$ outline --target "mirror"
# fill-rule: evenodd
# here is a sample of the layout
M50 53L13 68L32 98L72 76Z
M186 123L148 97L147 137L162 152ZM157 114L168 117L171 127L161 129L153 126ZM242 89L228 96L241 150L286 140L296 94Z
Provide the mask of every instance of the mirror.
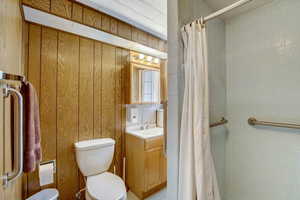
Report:
M158 69L148 67L140 65L132 64L131 77L131 103L140 104L151 103L155 103L159 104L160 102L160 70Z

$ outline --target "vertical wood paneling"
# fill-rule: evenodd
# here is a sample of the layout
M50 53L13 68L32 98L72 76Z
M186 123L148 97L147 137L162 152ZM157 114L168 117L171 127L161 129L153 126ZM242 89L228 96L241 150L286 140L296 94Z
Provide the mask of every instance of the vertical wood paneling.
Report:
M83 38L80 38L80 59L79 82L79 140L85 140L92 139L94 130L93 125L93 103L94 99L93 94L94 93L93 86L94 88L93 79L94 57L94 42L91 40Z
M40 61L41 54L40 49L41 51L41 26L33 24L29 24L29 51L28 70L27 79L35 86L38 96L40 96L40 67L41 59Z
M149 35L148 38L148 45L153 48L155 49L159 49L159 39L151 35Z
M131 37L132 32L131 27L131 26L123 22L119 21L118 22L118 35L121 37L131 40L132 35Z
M122 174L122 165L123 167L122 160L122 63L122 49L118 48L116 50L116 79L115 77L116 83L115 96L116 102L115 106L116 112L116 125L115 123L116 129L115 139L116 143L115 148L115 154L116 162L115 164L116 168L116 172L120 177Z
M111 17L107 15L103 14L102 17L102 24L101 29L107 32L110 32L110 22L111 20L110 19Z
M75 21L82 23L83 21L83 7L81 5L74 3L73 2L72 15L72 19Z
M125 156L125 138L126 120L126 106L125 108L126 100L126 85L128 84L126 74L126 70L129 66L128 65L129 50L127 50L123 49L122 52L122 89L121 87L122 93L122 130L122 162L123 164L123 159ZM122 170L125 170L124 166L122 164L123 168ZM123 177L125 174L124 172L124 174L122 173Z
M76 197L74 196L78 189L78 172L75 159L75 154L73 148L74 143L78 140L78 84L79 64L78 60L79 56L79 37L65 33L59 31L58 46L58 54L57 97L57 165L58 169L57 173L58 179L58 188L60 192L60 199L64 200L73 199Z
M165 41L157 37L151 35L141 30L130 25L96 10L83 6L71 0L22 0L24 4L31 6L37 9L43 10L51 13L65 18L72 19L72 20L95 28L101 30L114 34L129 40L135 41L150 47L166 52L166 46Z
M166 50L166 42L163 40L159 40L158 49L161 51L165 52Z
M50 10L50 0L23 0L23 4L24 3L35 8L43 10L49 12Z
M148 35L147 33L136 28L133 28L132 31L132 40L139 43L146 45L148 45Z
M167 70L167 61L165 60L161 60L160 69L160 93L161 101L163 102L168 100L168 88L167 73L168 73Z
M115 74L116 69L115 66L115 47L109 45L103 44L102 47L102 102L102 137L107 137L114 138L115 134L115 89L116 91Z
M57 15L67 18L71 18L72 10L72 2L68 0L51 0L51 12Z
M57 109L56 101L57 95L56 91L57 87L57 49L58 33L56 30L44 27L42 29L42 37L41 60L41 88L40 95L41 93L40 102L40 115L42 135L41 141L42 145L43 161L56 160L56 149L57 145L56 141L57 137L57 122L56 115L57 117L56 107ZM46 187L56 187L56 176L54 183Z
M101 29L101 15L98 11L97 13L96 11L85 7L83 10L83 23L90 26L94 27L98 29Z
M143 31L139 30L138 41L140 43L146 45L148 45L148 38L149 34Z
M63 200L74 199L74 195L78 191L79 187L83 187L83 180L79 175L79 171L75 160L74 143L79 140L107 137L112 138L116 140L116 151L112 167L116 165L116 171L118 175L122 176L123 152L124 148L123 141L125 126L126 114L124 105L125 101L126 74L125 68L129 51L95 41L48 28L30 24L29 28L28 63L30 67L28 69L28 76L37 88L40 99L43 159L46 160L56 159L57 163L56 184L49 185L45 187L57 187L60 192L60 198ZM36 174L28 174L28 195L32 194L40 189L38 177L36 170Z
M99 42L95 42L95 48L94 53L95 51L94 62L94 138L100 138L102 137L102 133L101 129L102 125L102 44Z
M138 29L134 27L132 29L132 41L138 42Z
M110 32L116 35L118 34L118 21L116 19L112 18L111 17L110 24Z
M32 24L30 24L29 27L29 51L27 76L28 80L32 83L36 90L38 96L40 99L40 79L41 51L41 26ZM40 190L40 188L38 176L38 172L37 170L35 171L27 174L28 194L29 195L31 195L36 192Z
M2 135L0 138L0 149L1 147L0 156L0 173L3 174L4 172L4 159L5 157L4 138ZM2 187L0 187L0 198L1 200L4 199L4 188ZM2 131L5 123L3 123L4 121L3 116L2 114L0 122L0 127ZM0 104L3 105L4 101L3 97L3 93L1 93L0 96ZM0 106L0 113L4 113L4 111L3 106Z

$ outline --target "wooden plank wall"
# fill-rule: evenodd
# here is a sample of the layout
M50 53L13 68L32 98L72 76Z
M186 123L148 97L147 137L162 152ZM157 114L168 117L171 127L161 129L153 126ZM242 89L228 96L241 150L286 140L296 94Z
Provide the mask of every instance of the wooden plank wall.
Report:
M25 55L23 51L26 44L26 42L23 36L23 31L26 27L21 14L18 0L5 0L0 2L0 70L9 73L22 75L24 72ZM2 91L0 97L0 167L0 177L4 174L12 171L12 162L13 157L12 146L13 142L11 136L13 131L16 130L10 118L12 117L10 98L3 99ZM17 200L22 199L22 178L19 178L5 188L2 185L2 179L1 177L0 194L0 200Z
M124 87L125 81L124 68L126 64L129 51L106 44L38 25L34 24L29 24L28 70L28 78L34 85L38 93L40 102L42 141L43 161L53 160L57 160L57 172L55 175L55 183L49 186L58 188L60 192L60 200L71 200L75 199L75 194L82 185L79 171L75 159L75 154L73 146L75 142L95 138L110 137L116 139L116 146L115 157L111 169L115 168L118 175L122 176L122 148L123 150L122 138L124 134L125 122L125 113L123 104L125 99ZM27 175L27 194L30 195L40 190L37 173L33 173Z
M123 38L137 42L158 50L166 52L167 50L167 42L161 39L139 29L112 17L74 1L64 0L23 0L23 4L58 16L75 21L106 32L119 36Z

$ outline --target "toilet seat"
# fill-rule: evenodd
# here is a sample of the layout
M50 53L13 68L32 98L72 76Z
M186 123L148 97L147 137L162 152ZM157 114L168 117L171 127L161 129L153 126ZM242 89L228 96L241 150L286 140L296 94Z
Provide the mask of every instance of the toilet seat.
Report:
M119 177L113 174L108 172L104 172L104 173L92 176L88 176L86 186L87 184L87 196L88 196L95 200L126 200L127 195L126 194L126 188L124 183L122 179Z

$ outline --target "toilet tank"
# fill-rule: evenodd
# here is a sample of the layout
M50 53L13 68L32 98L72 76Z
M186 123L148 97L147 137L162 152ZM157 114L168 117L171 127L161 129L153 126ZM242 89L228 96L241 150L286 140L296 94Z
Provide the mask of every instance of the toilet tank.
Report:
M113 158L115 141L113 139L109 138L101 138L103 139L98 139L82 141L75 143L76 159L79 168L81 172L84 176L89 176L99 174L104 172L108 170L111 164Z

